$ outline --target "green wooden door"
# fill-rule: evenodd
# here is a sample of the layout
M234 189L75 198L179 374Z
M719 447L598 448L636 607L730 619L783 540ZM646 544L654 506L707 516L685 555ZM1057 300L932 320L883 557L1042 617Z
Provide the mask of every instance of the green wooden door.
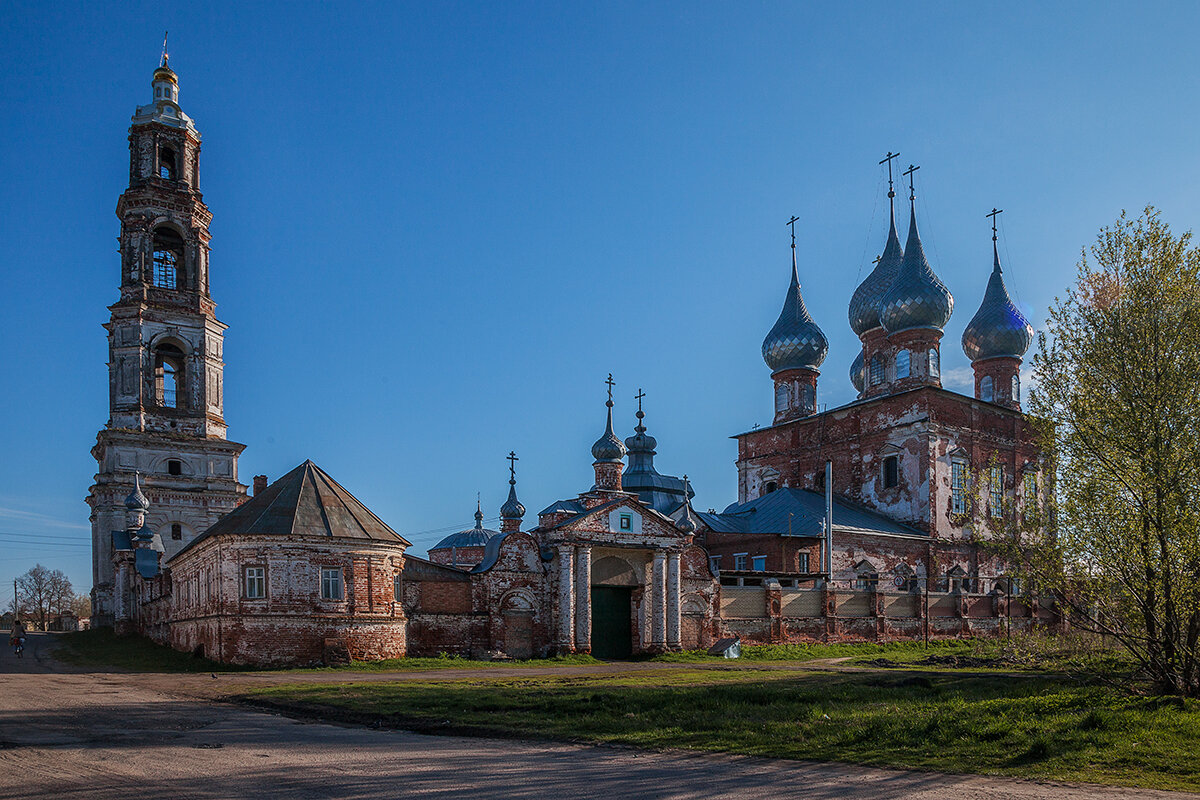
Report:
M631 588L594 586L591 590L592 622L592 653L595 657L605 659L617 659L628 658L632 655Z

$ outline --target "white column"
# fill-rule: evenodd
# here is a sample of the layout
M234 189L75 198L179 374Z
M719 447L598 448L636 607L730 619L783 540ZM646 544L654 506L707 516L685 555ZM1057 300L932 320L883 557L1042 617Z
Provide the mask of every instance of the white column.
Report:
M556 643L562 652L570 652L573 648L574 600L574 587L573 572L574 548L570 545L560 545L558 549L559 569L558 598L558 634Z
M668 649L677 650L682 649L681 643L680 572L680 553L676 551L670 551L667 558L666 583L666 644Z
M651 599L651 647L655 650L661 650L665 648L665 595L666 551L655 551L652 566Z
M590 592L591 570L591 550L590 546L579 545L576 552L575 579L575 644L577 652L591 652L591 603Z

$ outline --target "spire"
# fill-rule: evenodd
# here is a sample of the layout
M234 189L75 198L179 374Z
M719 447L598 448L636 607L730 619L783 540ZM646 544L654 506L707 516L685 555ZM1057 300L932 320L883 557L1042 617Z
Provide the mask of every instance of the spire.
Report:
M677 528L687 534L692 534L697 530L698 526L696 521L691 513L690 502L690 483L687 475L683 475L684 488L683 515L680 520L675 524Z
M884 250L872 271L857 288L852 297L849 308L849 324L858 337L880 326L880 308L882 297L889 290L903 260L904 252L900 244L895 220L895 197L892 161L901 154L889 152L879 164L887 164L888 168L890 223L888 235Z
M526 510L524 506L519 502L515 489L516 482L515 477L515 462L519 460L514 451L510 451L507 458L510 462L510 478L509 483L510 487L508 497L500 510L502 521L502 531L509 522L516 521L518 525Z
M992 219L993 267L981 305L964 330L962 337L963 351L972 362L999 357L1022 358L1033 342L1033 328L1013 302L1006 288L998 255L997 232L996 220L1002 210L994 208L987 216Z
M611 373L609 373L606 383L608 387L608 397L606 403L607 411L606 428L604 434L592 445L592 453L597 462L620 462L626 454L626 448L619 438L617 438L613 430L612 411L614 404L612 398L612 390L615 385Z
M477 492L477 510L474 515L475 521L475 530L483 530L483 522L484 516L481 510L481 505L480 494Z
M953 297L931 268L923 251L915 215L915 192L913 176L920 167L911 165L903 174L909 178L910 190L910 226L902 260L892 285L881 300L879 316L882 325L890 335L903 330L923 328L941 330L949 320L953 309Z
M161 62L160 67L169 67L169 55L167 45L168 35L169 31L164 31L164 36L162 48Z
M823 362L828 350L828 341L807 310L800 289L798 274L794 227L798 217L793 216L787 223L792 230L792 268L790 282L783 307L775 324L764 339L762 353L764 360L774 373L792 369L805 369L816 371Z

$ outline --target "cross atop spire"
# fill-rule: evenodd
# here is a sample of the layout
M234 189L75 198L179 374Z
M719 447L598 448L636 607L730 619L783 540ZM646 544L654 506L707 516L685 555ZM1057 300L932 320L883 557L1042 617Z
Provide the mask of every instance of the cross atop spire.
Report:
M790 227L791 231L791 245L793 252L795 249L795 227L794 229L795 222L799 221L800 218L794 215L793 215L786 224Z
M506 459L510 461L510 485L515 485L515 462L519 460L514 451L510 451Z
M639 433L644 433L646 429L643 423L644 415L645 417L642 407L642 401L646 394L640 387L638 393L634 397L638 403L638 409L635 415L638 421L635 431Z
M997 219L999 214L1003 213L1003 210L1000 210L994 207L991 212L984 216L991 218L992 224L993 242L997 242Z
M161 62L160 66L164 67L168 67L169 55L167 45L167 40L169 31L164 31L164 38L162 48Z
M894 199L895 195L893 187L893 180L892 161L900 155L900 152L893 153L889 151L885 158L878 163L881 165L886 163L888 167L889 177L889 191L888 195L889 199Z
M614 405L612 399L612 394L613 388L616 384L610 372L605 382L608 388L608 398L606 404L610 408Z
M901 173L909 178L910 190L910 202L915 202L915 193L913 177L913 173L920 169L920 166L915 166L910 164L908 169L905 172Z

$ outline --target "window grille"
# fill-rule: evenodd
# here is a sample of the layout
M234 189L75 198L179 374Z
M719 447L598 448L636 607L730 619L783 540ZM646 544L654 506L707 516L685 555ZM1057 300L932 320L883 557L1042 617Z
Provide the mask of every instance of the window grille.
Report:
M798 553L798 571L804 573L809 572L809 553Z
M870 362L869 375L869 382L871 386L881 385L884 381L885 366L883 357L879 354L874 354Z
M967 467L965 463L956 460L952 465L951 485L952 495L952 513L957 514L965 514L967 510Z
M342 572L340 568L321 568L321 598L325 600L343 600L343 589Z
M176 252L165 250L155 250L153 257L153 283L155 287L173 289L177 289L177 266L178 258Z
M1003 467L999 466L993 466L990 471L990 478L989 482L990 494L990 509L992 517L999 518L1003 516Z
M992 402L994 398L994 389L993 378L990 376L984 376L980 381L980 399L988 402Z
M895 376L897 380L910 377L911 353L906 349L897 352L895 363Z

